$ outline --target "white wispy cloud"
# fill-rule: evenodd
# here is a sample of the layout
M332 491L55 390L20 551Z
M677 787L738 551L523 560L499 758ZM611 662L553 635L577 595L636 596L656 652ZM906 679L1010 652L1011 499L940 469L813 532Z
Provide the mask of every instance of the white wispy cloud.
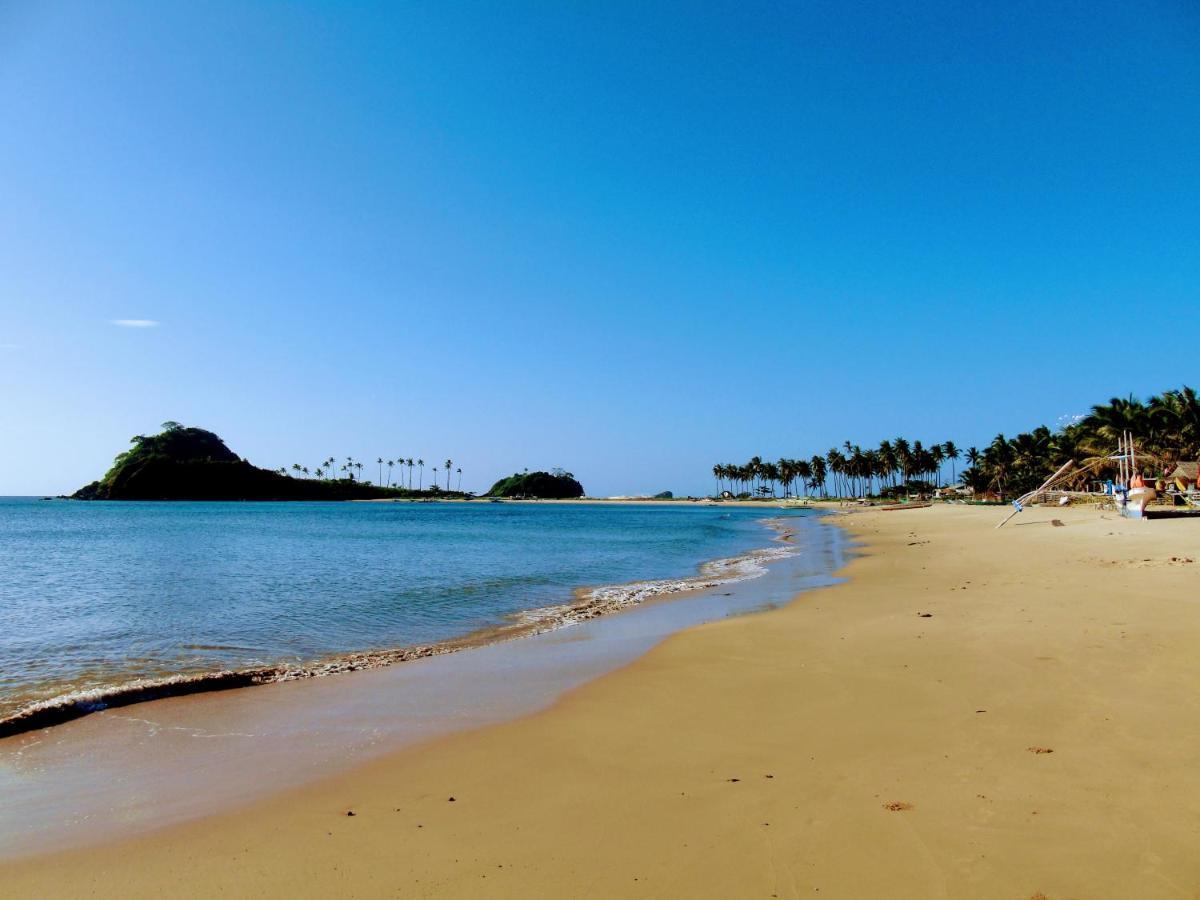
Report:
M155 320L145 319L113 319L110 323L119 327L130 328L151 328L156 327L161 323Z

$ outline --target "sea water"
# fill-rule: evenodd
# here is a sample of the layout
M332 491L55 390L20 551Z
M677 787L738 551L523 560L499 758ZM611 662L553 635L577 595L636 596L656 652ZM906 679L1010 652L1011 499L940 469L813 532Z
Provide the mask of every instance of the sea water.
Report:
M0 859L105 841L228 810L435 737L508 720L546 708L567 691L629 663L678 630L768 608L834 582L849 549L845 536L813 511L675 504L658 507L558 505L414 505L66 504L21 500L1 506L0 670L7 680L9 704L86 684L111 685L184 666L234 667L285 658L292 664L458 634L514 620L537 626L516 640L491 640L470 649L330 677L275 681L250 690L210 692L124 706L95 702L94 714L0 738Z
M681 503L657 506L485 503L325 503L75 502L0 497L0 719L36 705L84 695L102 706L105 693L131 683L274 666L303 667L366 651L434 644L553 610L549 625L570 621L567 611L588 586L620 607L684 585L670 581L697 575L702 561L735 559L719 573L734 579L756 574L745 555L770 544L774 534L762 524L766 516L805 516L791 511ZM643 585L631 590L607 587L636 581Z

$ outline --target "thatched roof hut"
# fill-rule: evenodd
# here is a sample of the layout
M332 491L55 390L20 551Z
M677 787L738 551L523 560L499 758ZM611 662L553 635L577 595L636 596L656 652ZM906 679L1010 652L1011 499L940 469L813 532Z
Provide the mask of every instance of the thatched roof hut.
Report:
M1190 486L1195 485L1200 474L1200 461L1180 461L1171 472L1166 475L1167 479L1176 483L1180 490L1187 490Z

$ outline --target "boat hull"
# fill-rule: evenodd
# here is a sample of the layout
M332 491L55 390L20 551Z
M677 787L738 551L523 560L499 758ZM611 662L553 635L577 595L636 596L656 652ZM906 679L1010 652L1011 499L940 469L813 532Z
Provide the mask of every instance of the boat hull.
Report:
M1124 502L1121 507L1122 514L1129 518L1143 518L1147 507L1157 496L1155 489L1150 487L1135 487L1128 491Z

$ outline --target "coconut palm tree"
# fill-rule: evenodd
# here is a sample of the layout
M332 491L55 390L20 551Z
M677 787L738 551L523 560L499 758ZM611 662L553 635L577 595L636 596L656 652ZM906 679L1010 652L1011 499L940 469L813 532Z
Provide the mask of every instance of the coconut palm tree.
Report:
M909 479L912 468L913 461L911 445L907 440L902 437L893 438L892 444L901 475L902 483L906 485Z
M947 440L942 445L942 450L944 458L950 461L952 469L952 475L951 484L957 483L957 476L955 472L955 461L960 458L961 453L952 440Z
M453 464L451 459L447 459L444 465L447 477L447 481L446 490L449 491L450 487L450 482L451 468Z
M776 494L775 484L779 480L780 474L776 463L766 462L761 465L761 471L763 484L760 490L764 497L769 485L769 487L773 498Z
M804 496L808 496L809 490L808 483L813 474L810 461L801 459L799 460L793 460L793 464L795 475L801 480L801 491Z
M388 470L387 487L391 488L390 487L392 479L393 469L395 461L390 459L387 462Z
M419 490L423 490L423 469L425 464L423 459L418 459L416 463L419 470ZM413 465L413 460L409 458L408 463L410 475L409 476L409 485L411 490L411 473Z
M381 456L377 458L378 474L378 479L377 484L382 485L383 481L383 473L382 473L384 461Z
M462 471L461 467L456 468L457 480L457 489L461 494L461 489Z
M815 454L809 461L810 471L810 476L813 487L821 490L823 496L827 496L826 490L827 466L825 458Z

